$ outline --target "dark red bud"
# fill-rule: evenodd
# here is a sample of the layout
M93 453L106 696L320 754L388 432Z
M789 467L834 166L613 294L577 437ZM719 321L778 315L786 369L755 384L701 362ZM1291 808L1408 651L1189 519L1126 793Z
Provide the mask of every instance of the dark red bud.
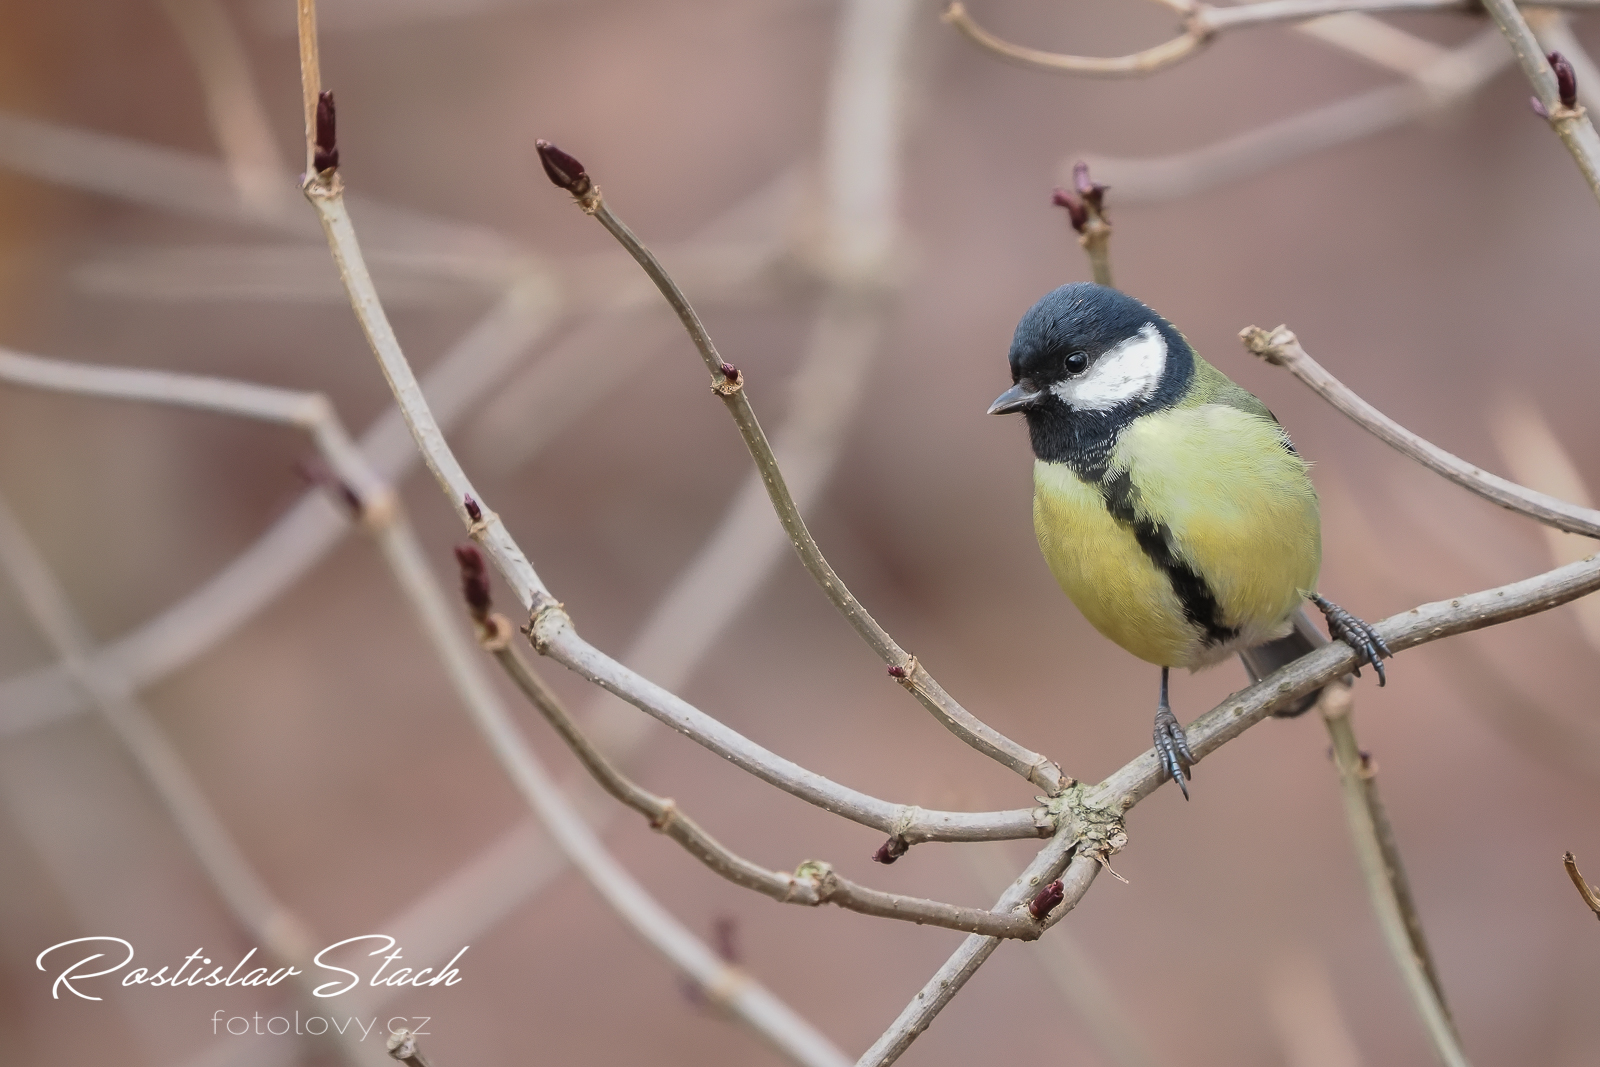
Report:
M1560 52L1552 51L1546 56L1557 78L1558 94L1561 104L1568 109L1577 107L1577 91L1576 74L1570 62Z
M463 595L474 620L480 623L487 623L491 604L490 588L483 557L476 545L468 543L456 546L454 550L460 571Z
M536 141L536 148L543 168L552 183L578 197L586 195L592 188L592 183L580 161L547 141L542 139Z
M899 679L903 679L907 677L907 672L903 667L895 665L887 667L887 673L892 677Z
M1067 210L1071 224L1077 232L1082 233L1088 222L1088 212L1084 203L1064 189L1055 188L1052 200L1053 204Z
M1062 903L1064 899L1064 888L1062 883L1059 879L1047 885L1028 905L1028 911L1036 921L1043 921L1053 909Z
M1102 210L1103 196L1108 187L1094 182L1090 177L1087 162L1080 161L1074 164L1073 173L1074 188L1084 201L1098 213Z
M474 498L469 495L464 497L463 506L470 519L475 523L482 521L483 517L480 505Z
M316 110L315 148L313 156L313 167L318 173L339 167L339 154L336 137L336 114L333 94L331 90L323 90L319 95Z
M724 361L720 366L720 370L726 380L730 382L738 382L740 378L740 372L737 367Z
M904 839L898 836L892 836L872 854L871 859L875 862L886 865L892 864L909 850L909 845Z

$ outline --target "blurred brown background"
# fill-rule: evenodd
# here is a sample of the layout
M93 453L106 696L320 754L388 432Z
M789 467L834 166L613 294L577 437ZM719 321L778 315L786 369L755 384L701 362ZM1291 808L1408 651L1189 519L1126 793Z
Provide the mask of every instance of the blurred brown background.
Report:
M898 297L833 477L808 519L831 560L881 622L975 713L1093 781L1147 747L1156 673L1095 634L1054 586L1032 540L1029 450L1020 424L982 414L1008 379L1003 356L1016 319L1042 292L1088 269L1049 193L1077 153L1146 158L1189 149L1396 79L1281 25L1228 34L1196 59L1141 81L1088 81L1011 68L962 41L921 3L910 42ZM1548 569L1552 551L1540 529L1423 474L1237 345L1242 325L1289 323L1315 357L1392 417L1485 468L1513 474L1490 428L1519 402L1535 404L1591 486L1600 486L1600 424L1593 416L1600 212L1513 68L1448 112L1165 204L1111 203L1118 284L1175 320L1206 356L1269 403L1315 466L1326 522L1323 591L1369 619ZM574 277L613 253L606 237L539 176L531 141L544 135L579 155L644 239L671 248L796 164L812 188L840 11L815 0L554 3L531 0L324 0L323 79L338 95L344 178L352 194L500 234ZM376 931L528 816L467 721L368 540L354 533L247 625L142 694L250 859L323 944ZM1381 692L1364 678L1356 703L1465 1045L1475 1064L1587 1065L1600 1057L1600 935L1559 866L1569 848L1600 874L1598 652L1566 609L1401 655ZM1362 890L1319 722L1264 723L1201 767L1190 804L1166 788L1130 816L1131 845L1057 933L1077 939L1158 1065L1423 1063L1430 1055ZM644 323L584 341L581 309L548 331L453 435L470 470L592 642L620 654L720 517L749 464L686 339ZM0 344L53 357L235 377L329 394L352 430L366 429L389 399L309 221L301 233L213 220L88 190L16 162L0 178ZM102 933L130 939L143 965L175 964L198 946L231 961L256 942L229 919L125 756L93 714L7 731L0 751L0 1061L41 1066L222 1062L210 1015L294 1008L287 995L108 989L105 1003L53 999L33 957L55 942ZM304 437L235 419L0 387L0 486L99 640L112 641L204 583L303 493ZM425 1049L439 1067L516 1063L774 1063L772 1052L686 995L680 980L567 871L471 936L460 986L399 996L380 1015L433 1016ZM788 758L872 794L931 807L1025 807L1031 791L951 738L897 688L787 556L681 689L683 696ZM630 815L607 823L606 841L679 917L704 934L731 916L742 963L853 1056L870 1044L957 943L958 935L844 913L786 908L724 883ZM10 4L0 46L0 105L7 114L215 158L194 64L160 3ZM867 861L880 838L761 785L671 732L654 727L630 765L730 845L779 870L815 856L875 885L979 905L1029 855L1025 846L920 846L891 869ZM1035 1060L1109 1064L1040 964L1045 945L1005 945L905 1058L916 1065ZM793 261L701 311L769 427L782 425L820 289ZM974 14L1011 39L1095 55L1138 49L1173 33L1171 13L1154 4L1033 1L980 4ZM399 336L420 369L434 364L494 301L487 284L379 269ZM290 2L228 2L281 155L299 170L300 102ZM562 344L589 345L573 366L626 370L524 458L477 420L514 428L560 411L525 375ZM403 496L445 580L460 529L429 478L412 475ZM52 660L8 584L0 589L0 670L20 677ZM1185 721L1244 682L1234 663L1174 683ZM1442 44L1466 40L1479 20L1441 14L1389 21ZM564 777L574 762L531 717L531 741ZM1341 1017L1353 1049L1305 1034ZM328 1045L305 1041L289 1062L336 1062ZM591 694L553 665L546 673L577 706Z

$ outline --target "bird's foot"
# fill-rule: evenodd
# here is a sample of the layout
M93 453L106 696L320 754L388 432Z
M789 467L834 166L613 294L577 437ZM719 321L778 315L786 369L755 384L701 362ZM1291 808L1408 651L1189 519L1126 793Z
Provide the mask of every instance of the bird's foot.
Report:
M1386 684L1385 670L1381 661L1383 657L1392 657L1392 652L1381 637L1371 625L1318 594L1312 594L1310 598L1324 614L1331 636L1351 647L1357 653L1357 665L1354 673L1359 678L1359 667L1362 662L1371 664L1378 675L1380 687Z
M1170 708L1164 702L1156 712L1153 735L1156 753L1166 776L1176 781L1187 801L1188 797L1186 774L1192 776L1191 768L1195 759L1189 747L1186 736Z

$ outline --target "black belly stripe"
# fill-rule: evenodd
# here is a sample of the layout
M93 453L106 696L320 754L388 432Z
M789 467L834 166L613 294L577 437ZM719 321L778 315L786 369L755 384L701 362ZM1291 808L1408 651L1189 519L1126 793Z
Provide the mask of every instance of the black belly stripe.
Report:
M1133 484L1129 473L1124 470L1109 473L1100 483L1101 492L1110 515L1131 531L1141 549L1152 562L1166 574L1187 620L1204 630L1204 642L1208 647L1223 643L1238 636L1239 628L1224 624L1222 611L1214 593L1202 576L1176 554L1172 546L1171 532L1165 525L1139 516L1137 509L1138 490Z

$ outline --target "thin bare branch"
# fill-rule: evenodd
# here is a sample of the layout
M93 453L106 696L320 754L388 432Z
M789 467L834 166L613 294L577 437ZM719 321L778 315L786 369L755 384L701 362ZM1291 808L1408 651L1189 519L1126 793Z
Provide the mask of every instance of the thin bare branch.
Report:
M1464 1067L1467 1063L1439 981L1387 816L1376 791L1376 772L1369 757L1357 746L1352 721L1353 700L1349 686L1337 681L1324 689L1316 704L1332 739L1334 761L1339 771L1346 812L1361 869L1385 940L1439 1059L1449 1067Z
M1394 652L1547 610L1600 589L1599 555L1522 581L1441 602L1424 604L1379 623L1376 628ZM1118 837L1098 854L1087 852L1078 841L1099 822L1101 841L1120 827L1121 817L1168 780L1153 750L1147 750L1096 786L1076 787L1054 805L1062 809L1062 826L1053 842L1037 856L1030 870L1043 877L1077 843L1079 852L1066 876L1066 906L1050 913L1051 924L1082 897L1104 854L1122 846ZM1270 716L1272 711L1351 672L1357 655L1340 641L1311 652L1221 703L1185 727L1192 751L1201 758ZM993 938L969 937L857 1066L878 1067L896 1060L1000 942ZM1014 904L1019 882L1001 902Z
M1483 9L1477 0L1264 0L1257 2L1226 6L1198 5L1197 18L1213 30L1311 18L1347 12L1357 12L1371 15L1386 14L1440 12L1478 13ZM1554 0L1554 2L1525 5L1541 7L1582 11L1600 7L1600 0Z
M162 4L182 40L197 74L213 133L240 198L267 211L282 209L291 198L293 180L274 139L269 119L251 78L245 48L226 8L217 0L162 0Z
M1111 288L1113 284L1109 253L1109 243L1113 230L1105 211L1104 196L1108 187L1092 180L1088 163L1078 161L1072 168L1072 190L1057 188L1053 196L1053 204L1067 210L1071 226L1079 235L1079 245L1084 249L1090 264L1093 282Z
M1557 438L1551 426L1531 400L1521 397L1506 397L1491 412L1489 427L1514 479L1531 489L1588 509L1594 507L1594 499L1573 457ZM1596 548L1592 540L1547 526L1541 528L1554 566L1584 558ZM1584 637L1595 651L1600 651L1600 598L1586 598L1572 605Z
M856 1067L885 1067L897 1060L933 1021L1002 942L996 938L973 935L965 939L955 952L924 986L895 1021L858 1061ZM1065 898L1050 914L1049 923L1057 922L1081 900L1102 866L1092 855L1078 854L1066 861L1075 844L1069 836L1059 836L1041 852L998 900L995 911L1015 907L1031 899L1041 887L1060 876Z
M901 683L955 736L1053 795L1065 787L1065 777L1055 763L1009 739L971 714L948 694L916 659L899 646L851 593L822 554L798 510L765 435L746 397L744 376L737 368L724 362L684 293L657 259L607 206L598 188L571 157L560 152L566 166L578 169L568 188L585 212L592 215L635 257L679 317L711 373L713 391L723 400L756 464L778 517L806 568L831 601ZM552 147L545 145L540 150L549 159Z
M1568 60L1574 69L1579 100L1589 109L1600 108L1600 70L1571 28L1570 17L1536 17L1536 12L1530 11L1524 13L1540 45L1547 51L1558 51Z
M147 709L131 693L125 681L93 667L94 641L59 583L5 501L0 498L0 561L32 620L78 685L88 694L161 803L188 849L235 921L281 965L306 961L315 949L315 940L304 922L274 894L227 829L200 786ZM355 1038L335 1039L342 1059L355 1066L371 1060ZM315 981L308 975L295 975L293 983L309 1003Z
M1600 137L1577 98L1574 83L1572 93L1562 88L1552 67L1555 57L1547 59L1545 49L1513 0L1481 0L1485 9L1504 35L1525 75L1533 87L1542 112L1573 158L1596 199L1600 201Z
M508 778L540 818L563 853L623 922L699 986L720 1007L728 1011L788 1059L805 1067L839 1067L846 1059L825 1037L749 975L729 965L675 918L605 849L528 745L492 685L480 658L458 625L450 603L409 524L398 517L376 530L380 549L436 651L460 699Z
M804 800L910 842L930 840L980 840L1048 836L1051 827L1035 808L983 813L936 812L892 804L837 784L769 751L604 654L579 637L562 605L553 597L498 516L488 508L447 443L388 320L363 259L360 246L342 196L342 183L335 167L308 178L303 190L321 221L357 318L388 382L420 453L475 540L482 545L531 615L528 631L537 650L654 716L752 774Z
M1108 76L1142 76L1164 68L1192 55L1208 42L1212 32L1197 19L1191 19L1187 30L1179 36L1140 52L1117 57L1090 57L1048 52L1007 42L986 30L974 21L960 2L951 2L941 18L974 43L1000 57L1030 67L1062 73Z
M1439 448L1388 418L1321 367L1305 352L1293 332L1281 325L1271 332L1251 325L1239 334L1247 350L1273 364L1282 366L1352 420L1395 449L1455 483L1496 504L1562 530L1591 537L1600 537L1600 511L1570 504L1489 473Z
M1318 19L1345 14L1361 14L1439 11L1474 12L1481 10L1475 0L1276 0L1219 7L1203 3L1169 5L1185 15L1182 34L1140 52L1114 57L1093 57L1050 52L1008 42L983 28L968 14L963 4L956 0L948 5L942 18L975 44L1002 58L1028 67L1060 73L1099 76L1144 76L1191 57L1222 31L1281 22ZM1596 0L1571 0L1538 6L1585 9L1597 6ZM1337 34L1329 35L1330 42L1345 46ZM1515 0L1501 0L1510 7Z
M349 526L349 516L314 489L306 494L247 550L181 601L97 652L96 669L108 669L136 690L167 676L228 637L322 558ZM541 284L530 282L512 288L428 373L425 391L442 426L452 426L483 395L505 376L524 351L550 325L555 309ZM86 699L61 665L42 668L0 683L0 737L17 733L87 710ZM403 477L420 459L397 408L391 408L366 433L359 444L365 461L387 482ZM75 392L77 378L55 374L52 387ZM0 360L1 382L18 363Z
M1588 883L1579 870L1575 856L1571 851L1564 853L1564 865L1570 878L1574 884L1585 904L1600 918L1600 891Z
M64 187L102 195L172 213L179 217L264 228L312 240L319 232L290 197L260 204L240 200L227 167L210 157L109 134L50 123L0 111L0 167ZM439 218L403 208L353 198L362 213L374 244L384 250L413 252L418 265L435 262L445 275L459 274L463 259L505 264L506 271L520 279L540 272L538 256L489 228Z
M1141 1028L1130 1016L1103 972L1070 928L1062 927L1039 941L1032 953L1109 1067L1161 1067L1142 1042ZM1009 885L1010 871L991 850L967 849L962 854L986 891L1000 893Z
M1469 40L1405 83L1374 89L1190 151L1146 159L1121 159L1092 155L1087 157L1098 176L1117 190L1118 203L1157 202L1188 196L1307 155L1387 130L1432 115L1476 93L1512 59L1499 32L1491 28Z
M502 616L494 616L492 627L484 631L485 644L520 691L537 708L598 783L615 799L646 817L652 828L667 835L719 876L783 903L812 907L827 903L865 914L1005 938L1036 939L1044 928L1023 909L999 913L870 889L842 877L826 862L806 860L792 875L766 869L724 847L671 800L648 792L620 772L587 738L556 695L511 644L512 624Z

